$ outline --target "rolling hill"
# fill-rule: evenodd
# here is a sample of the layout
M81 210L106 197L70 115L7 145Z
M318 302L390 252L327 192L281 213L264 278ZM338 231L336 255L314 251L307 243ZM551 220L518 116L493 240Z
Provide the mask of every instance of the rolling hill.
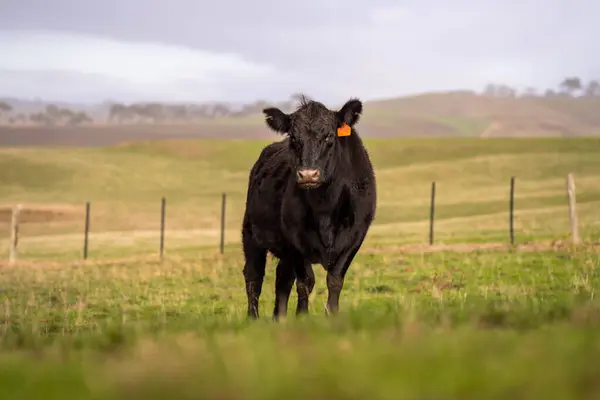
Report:
M568 97L564 96L503 98L479 95L467 92L429 94L374 102L370 105L375 111L364 120L375 126L394 126L399 136L412 136L410 128L416 128L417 136L435 136L441 132L445 136L495 136L499 137L540 136L584 136L600 134L600 98ZM381 120L377 120L378 115L382 116ZM411 121L416 127L410 126Z

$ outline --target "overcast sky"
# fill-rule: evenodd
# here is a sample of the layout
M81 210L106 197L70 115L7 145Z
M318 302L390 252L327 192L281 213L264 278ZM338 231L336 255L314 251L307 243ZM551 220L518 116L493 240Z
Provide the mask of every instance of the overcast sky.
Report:
M52 100L95 102L110 99L125 101L197 101L220 100L238 101L287 99L293 92L303 92L325 102L342 102L350 96L372 99L434 90L481 89L488 81L502 82L522 88L531 85L540 88L555 86L565 75L576 75L585 79L600 78L600 2L592 0L307 0L300 1L235 0L2 0L0 6L0 96L37 97Z

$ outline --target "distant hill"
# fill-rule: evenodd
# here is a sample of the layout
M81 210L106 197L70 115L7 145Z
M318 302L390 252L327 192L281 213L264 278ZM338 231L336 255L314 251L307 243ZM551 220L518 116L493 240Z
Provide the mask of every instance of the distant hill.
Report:
M507 96L484 95L466 91L432 93L366 102L360 125L360 133L366 137L560 137L595 136L600 134L600 96L581 96L575 97L564 94ZM196 117L194 123L172 120L156 123L127 123L121 126L115 123L106 124L110 102L92 105L56 103L7 99L14 108L13 112L39 112L50 104L88 113L95 121L91 124L68 128L71 135L79 135L81 130L91 135L101 135L111 130L116 140L142 140L146 131L149 139L159 134L189 137L233 137L254 138L277 137L266 129L260 110L269 103L249 104L243 113L230 109L229 113L211 118ZM59 126L10 127L2 126L0 130L0 144L15 143L19 139L2 140L2 136L17 135L19 130L26 131L29 143L39 129L60 136L67 128ZM167 109L170 105L158 105ZM144 116L148 118L148 110Z
M503 98L483 95L467 92L451 92L428 94L378 101L368 104L370 111L365 114L364 123L380 127L386 126L393 129L397 136L476 136L499 137L542 136L584 136L600 134L600 97L570 97L558 95L549 97L530 96L526 97Z

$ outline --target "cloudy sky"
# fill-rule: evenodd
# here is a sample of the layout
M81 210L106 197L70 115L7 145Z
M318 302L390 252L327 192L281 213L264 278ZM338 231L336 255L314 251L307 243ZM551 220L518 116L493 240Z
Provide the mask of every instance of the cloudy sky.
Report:
M481 89L487 81L503 82L518 87L535 86L539 88L554 86L566 75L576 75L585 79L600 78L600 54L598 50L600 2L592 0L383 0L251 0L1 0L0 9L0 96L93 102L106 100L137 101L279 100L299 91L326 102L341 102L350 96L372 99L434 90Z

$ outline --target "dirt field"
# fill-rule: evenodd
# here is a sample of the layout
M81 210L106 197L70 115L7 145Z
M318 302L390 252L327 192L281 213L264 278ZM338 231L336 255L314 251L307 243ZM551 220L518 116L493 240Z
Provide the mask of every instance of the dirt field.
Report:
M121 126L108 125L104 126L80 127L14 127L0 126L0 146L5 147L97 147L112 146L124 142L129 142L142 140L179 139L224 138L246 138L261 139L276 138L266 128L247 126L211 126L177 125L173 126L167 125L141 125Z

